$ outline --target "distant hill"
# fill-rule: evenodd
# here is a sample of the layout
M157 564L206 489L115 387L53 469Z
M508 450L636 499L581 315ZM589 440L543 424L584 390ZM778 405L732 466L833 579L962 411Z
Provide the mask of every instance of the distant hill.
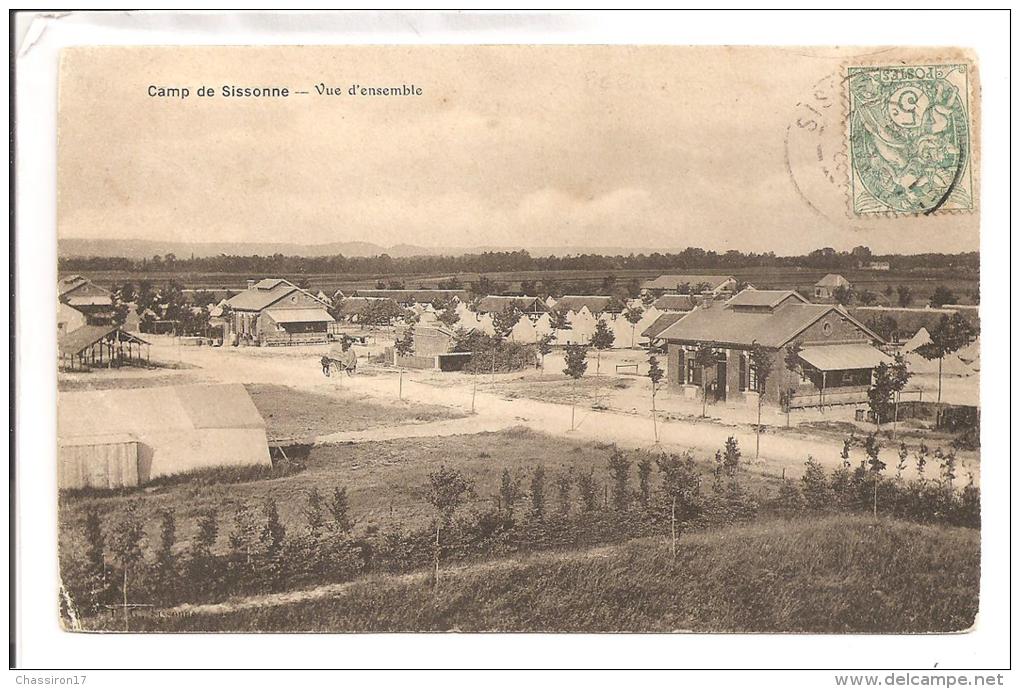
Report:
M395 257L442 255L454 256L489 251L518 251L525 247L501 247L491 246L469 247L426 247L409 244L402 244L386 247L369 242L337 242L320 244L224 242L201 243L132 239L99 239L65 238L58 241L58 257L121 257L137 259L172 253L179 258L216 256L221 254L245 256L257 255L266 256L277 254L309 257L341 254L348 257L367 257L385 254ZM655 249L627 247L581 247L527 247L532 256L559 256L581 254L621 255L669 251L674 249L659 248Z

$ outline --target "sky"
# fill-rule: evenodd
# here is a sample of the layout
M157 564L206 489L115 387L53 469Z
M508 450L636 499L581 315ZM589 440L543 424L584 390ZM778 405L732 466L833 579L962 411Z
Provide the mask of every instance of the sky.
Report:
M170 48L73 48L62 53L58 143L58 232L61 237L159 239L192 242L294 242L308 244L351 241L442 247L626 247L665 250L694 246L794 254L825 246L846 250L863 243L877 253L978 250L978 214L859 219L848 214L841 71L845 64L895 62L905 50L680 47L378 46L374 47ZM283 99L223 98L224 84L309 91ZM422 96L349 96L350 85L421 87ZM190 88L187 99L149 97L149 86ZM318 96L314 85L340 87L343 96ZM200 85L214 86L216 97L197 97Z

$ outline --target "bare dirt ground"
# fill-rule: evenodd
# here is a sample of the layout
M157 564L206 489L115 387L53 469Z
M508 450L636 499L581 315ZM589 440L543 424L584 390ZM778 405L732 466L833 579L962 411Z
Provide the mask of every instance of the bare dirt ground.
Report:
M250 383L246 387L267 426L267 434L271 440L314 440L321 436L339 432L350 433L378 427L418 424L431 424L465 416L465 412L445 406L415 403L404 400L381 400L330 391L311 391L279 385Z
M505 392L526 385L529 378L537 379L537 386L563 367L560 353L546 357L545 372L534 370L522 373L473 376L425 371L405 371L361 362L357 375L324 377L318 360L327 349L326 345L285 348L243 348L177 347L168 341L154 343L152 357L185 363L198 369L196 376L212 381L283 385L304 391L378 401L395 401L400 389L404 400L420 404L444 406L474 415L432 423L409 423L362 430L345 430L319 435L319 442L364 442L405 437L422 437L493 431L523 425L537 431L584 440L616 443L624 447L675 451L692 450L700 457L711 457L731 435L737 439L749 464L766 474L799 477L808 455L829 468L839 465L840 434L805 422L832 421L851 422L849 410L794 412L790 429L785 429L786 415L766 408L761 421L769 427L760 439L760 456L754 460L756 407L709 405L708 419L701 419L701 402L661 391L658 397L660 444L654 444L650 394L643 351L615 350L603 353L601 368L607 383L599 400L607 409L593 409L590 397L577 400L575 426L571 431L571 405L563 399L535 399L532 395L507 397ZM957 454L962 464L961 476L977 472L978 452L962 451ZM886 441L887 465L895 465L893 442ZM615 378L630 381L622 390L610 381ZM850 460L856 464L864 456L858 448ZM638 363L638 376L631 367L615 366ZM860 425L860 436L868 433L868 426Z

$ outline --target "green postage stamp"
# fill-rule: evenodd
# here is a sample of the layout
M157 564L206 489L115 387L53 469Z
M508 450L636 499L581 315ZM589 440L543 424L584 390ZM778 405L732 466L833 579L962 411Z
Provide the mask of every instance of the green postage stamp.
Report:
M969 68L968 64L928 64L891 66L852 66L848 68L849 100L848 122L851 187L850 201L853 214L859 216L900 214L923 215L948 211L972 211L975 207L972 162Z

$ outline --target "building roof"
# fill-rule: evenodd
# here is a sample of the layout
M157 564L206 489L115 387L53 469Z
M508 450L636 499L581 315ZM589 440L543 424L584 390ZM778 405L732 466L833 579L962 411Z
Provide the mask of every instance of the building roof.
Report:
M726 307L765 307L773 309L785 300L791 297L800 302L808 303L808 300L798 293L791 290L766 290L745 289L725 302Z
M66 298L64 302L73 307L108 306L112 306L113 302L112 297L108 295L84 295L80 296L72 294Z
M612 296L598 295L565 295L556 301L554 310L564 312L578 312L585 306L591 313L596 314L606 312L621 313L626 306Z
M254 289L261 290L270 290L282 284L290 285L295 287L297 286L285 279L281 278L264 278L255 283Z
M334 321L333 317L323 308L271 308L266 310L266 314L274 321L281 324L286 323L332 322Z
M127 342L133 342L139 344L149 344L149 343L117 326L103 325L84 325L58 337L58 354L63 355L76 355L103 339L116 333L118 341Z
M726 282L735 279L731 276L725 275L683 274L663 275L643 283L642 288L651 290L660 289L666 290L675 289L686 284L692 288L697 285L703 283L707 284L710 290L716 290Z
M651 306L661 311L686 312L692 310L698 305L699 301L697 297L693 295L665 294L658 298Z
M266 308L295 291L302 291L295 286L282 279L269 289L256 287L242 291L230 298L227 302L230 307L235 310L260 311Z
M816 281L815 286L822 287L836 287L850 284L849 281L841 275L831 273L826 275L817 282Z
M109 291L97 285L90 280L80 275L71 275L57 281L57 288L58 298L63 297L68 294L85 288L84 292L90 295L111 295Z
M467 297L467 291L459 289L359 289L354 293L358 296L375 297L389 297L400 303L430 303L436 299L447 300L455 297L462 300Z
M487 296L480 298L474 310L480 314L503 312L507 306L511 306L525 313L534 312L545 312L549 310L542 301L536 297L522 296Z
M755 343L772 348L779 348L824 316L833 311L852 323L871 339L881 342L881 338L840 308L830 304L811 304L798 295L796 299L789 299L793 292L779 293L767 291L764 297L760 291L746 290L722 305L708 303L692 311L661 333L660 337L671 341L710 342L729 345L750 346ZM751 306L764 308L744 308L749 300Z
M798 357L820 371L864 369L876 368L881 363L889 364L893 363L893 358L869 344L859 343L847 343L805 347L798 352Z
M57 281L57 293L59 297L82 286L83 285L88 283L87 279L79 275L71 275Z
M667 328L671 326L687 314L680 312L668 312L660 315L640 334L651 339L657 339Z

